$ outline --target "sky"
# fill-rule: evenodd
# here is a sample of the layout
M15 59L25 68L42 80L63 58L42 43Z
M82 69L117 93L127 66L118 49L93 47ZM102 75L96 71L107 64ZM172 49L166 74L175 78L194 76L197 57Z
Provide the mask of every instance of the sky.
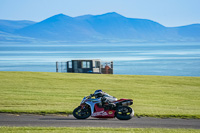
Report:
M200 0L0 0L0 19L15 20L30 20L38 22L43 20L54 15L61 13L72 17L89 14L96 15L103 14L109 12L116 12L126 17L132 18L136 18L149 19L157 22L165 26L170 27L180 26L192 24L196 23L200 23Z

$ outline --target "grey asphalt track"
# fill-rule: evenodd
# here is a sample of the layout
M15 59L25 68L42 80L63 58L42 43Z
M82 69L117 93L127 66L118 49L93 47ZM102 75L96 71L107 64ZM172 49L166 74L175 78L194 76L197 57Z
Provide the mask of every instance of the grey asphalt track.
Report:
M83 120L79 120L75 119L72 115L68 116L48 115L36 115L24 114L20 115L12 114L0 113L0 126L11 126L22 127L27 126L36 127L108 127L117 128L121 127L136 128L187 128L200 129L200 120L198 119L186 119L168 118L164 119L160 118L142 117L140 118L134 117L130 120L123 121L116 118L112 119L102 119L90 118Z

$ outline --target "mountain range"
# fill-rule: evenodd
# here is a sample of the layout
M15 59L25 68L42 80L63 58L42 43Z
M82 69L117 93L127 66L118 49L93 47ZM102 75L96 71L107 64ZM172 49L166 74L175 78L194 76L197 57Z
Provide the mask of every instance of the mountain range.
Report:
M75 17L71 17L63 14L59 14L46 19L40 22L25 21L0 20L0 41L22 42L43 41L53 41L76 42L180 42L193 41L200 42L200 24L193 24L184 26L176 27L166 27L154 21L146 19L127 18L119 14L114 12L104 14L100 15L86 15Z

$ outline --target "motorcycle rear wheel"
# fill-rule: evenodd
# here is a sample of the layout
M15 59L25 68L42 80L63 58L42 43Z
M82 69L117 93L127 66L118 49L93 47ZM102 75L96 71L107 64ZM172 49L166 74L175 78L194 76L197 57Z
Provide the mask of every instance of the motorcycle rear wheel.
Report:
M79 107L75 108L73 112L73 116L78 119L84 119L88 118L91 114L90 110L88 109L81 109L80 105Z
M116 112L116 117L120 120L128 120L132 118L134 114L134 113L131 107L125 106L121 106L120 108L119 106Z

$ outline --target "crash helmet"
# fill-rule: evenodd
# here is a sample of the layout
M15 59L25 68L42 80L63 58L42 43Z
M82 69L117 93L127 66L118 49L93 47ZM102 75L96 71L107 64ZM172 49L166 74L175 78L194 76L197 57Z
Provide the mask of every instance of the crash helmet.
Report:
M96 90L94 93L95 98L98 98L103 96L103 91L101 90Z

